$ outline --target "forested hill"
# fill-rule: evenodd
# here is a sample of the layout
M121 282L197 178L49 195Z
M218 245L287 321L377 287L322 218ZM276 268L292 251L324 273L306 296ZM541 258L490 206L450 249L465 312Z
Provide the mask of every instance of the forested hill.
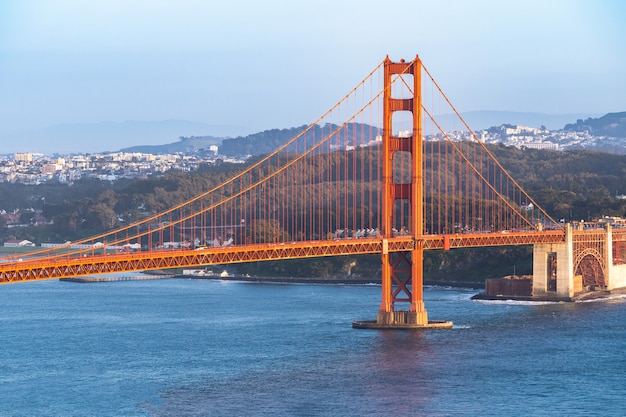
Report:
M50 182L35 186L19 184L0 183L0 209L9 212L16 210L43 209L43 216L55 222L51 227L55 233L53 240L73 240L88 233L98 233L109 227L122 225L124 221L134 219L143 212L154 213L163 210L201 193L223 181L246 166L225 163L217 166L206 166L196 173L174 172L146 180L127 180L110 183L94 179L82 179L71 186ZM626 200L616 196L626 194L626 156L585 150L563 152L531 149L519 149L502 145L489 145L491 152L533 199L555 219L589 220L606 215L626 217ZM26 234L28 230L0 228L6 235ZM39 242L40 238L22 237ZM38 228L37 234L44 231ZM335 163L341 163L339 158Z
M34 223L33 218L41 214L52 223L36 226L8 228L0 224L0 239L27 239L36 243L74 241L81 237L93 235L124 225L173 206L214 187L244 168L239 164L224 164L213 166L206 166L197 172L169 172L160 177L143 180L127 180L111 183L93 179L82 179L70 186L52 182L36 185L0 183L0 208L10 212L19 209L22 224ZM626 217L626 200L618 197L626 193L626 156L590 151L569 151L561 152L489 145L491 152L538 204L555 219L574 220L591 220L605 215ZM485 248L475 254L470 250L445 252L429 251L425 261L427 278L444 280L453 277L476 280L512 273L512 265L516 265L517 274L530 273L532 252L526 247L510 248ZM261 267L267 275L298 272L301 276L340 276L350 270L353 276L378 276L379 258L375 256L369 260L340 257L329 259L302 260L284 263L242 266L250 269L249 273L261 274ZM368 157L378 161L378 155L367 152ZM341 165L343 158L334 158L332 163ZM375 213L379 208L374 206L368 208ZM326 165L333 170L332 164Z
M567 124L563 129L567 131L586 131L595 136L604 136L626 138L626 112L621 112L617 113L609 113L599 118L578 119L576 123L572 124Z
M292 139L306 130L308 126L304 125L287 129L272 129L244 136L233 138L218 138L210 136L203 136L181 137L178 142L164 145L144 146L137 146L121 149L122 152L165 153L202 153L208 151L210 145L219 145L219 154L231 157L245 157L251 155L258 155L269 154L285 144ZM356 146L369 143L379 134L379 129L369 125L354 123L349 123L347 127L327 142L328 146L344 146L349 145ZM312 146L336 130L339 126L331 124L313 126L306 134L306 146ZM292 151L301 153L302 149L286 149Z
M565 152L528 149L521 150L516 148L497 145L490 148L496 158L521 185L540 206L556 219L577 220L590 220L606 215L626 217L626 200L617 198L617 196L626 194L626 155L618 155L595 151L578 150Z
M252 155L267 154L277 149L291 139L302 132L307 126L301 126L288 129L272 129L253 134L243 137L224 139L219 149L220 154L232 156L245 155Z
M171 153L202 154L208 152L211 145L219 145L219 154L229 157L245 157L251 155L269 154L306 130L307 125L285 129L272 129L248 135L233 138L205 136L180 137L178 142L163 145L137 146L121 149L124 152L136 152L160 154ZM565 125L564 131L588 132L591 136L621 138L626 138L626 111L607 114L598 118L579 119L574 123ZM328 141L329 145L340 146L351 145L356 146L369 143L380 133L379 129L369 125L352 123L348 125L346 131ZM328 124L324 126L315 125L306 133L306 140L307 146L316 144L324 137L330 134L336 129L336 125ZM609 149L606 144L597 148ZM303 151L296 149L288 149L297 152ZM615 153L623 153L618 149Z
M299 127L288 129L274 129L261 132L243 137L223 140L219 150L220 154L232 156L252 155L269 154L285 144L290 140L305 131L308 126L304 125ZM347 129L343 130L327 142L329 146L334 145L343 147L347 145L358 146L362 144L366 144L373 140L379 133L379 129L368 125L357 123L351 123L347 125ZM306 132L306 144L305 148L311 147L339 128L339 126L331 124L323 126L316 125ZM287 148L287 150L298 152L302 152L302 149L293 149Z
M198 137L193 136L189 137L180 137L178 142L161 145L140 145L121 149L120 152L126 152L133 153L135 152L153 154L167 154L182 153L186 154L202 152L209 149L210 146L215 145L219 145L223 140L223 138L208 136L204 136Z

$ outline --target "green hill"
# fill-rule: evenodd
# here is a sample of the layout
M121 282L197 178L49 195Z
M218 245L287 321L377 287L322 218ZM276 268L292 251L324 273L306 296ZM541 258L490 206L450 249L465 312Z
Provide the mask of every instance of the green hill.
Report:
M189 137L180 137L178 142L161 145L143 145L124 148L120 150L121 152L136 153L164 154L185 153L196 153L203 150L208 150L209 146L214 145L220 145L224 139L224 138L209 136L202 136L200 137L193 136Z
M137 146L121 149L122 152L136 152L156 154L180 153L191 154L206 151L210 145L219 145L219 154L224 156L237 157L252 155L259 155L271 153L305 130L307 126L303 126L286 129L273 129L234 138L224 138L209 136L180 137L179 141L171 144L148 146ZM347 128L336 134L325 147L351 145L356 146L370 142L380 133L379 129L371 126L357 123L350 123ZM315 126L306 133L306 146L313 146L337 129L338 125L328 124L324 126ZM300 152L295 148L286 148L287 151Z
M604 136L626 138L626 112L619 112L617 113L609 113L599 118L578 119L575 124L567 124L563 129L567 131L587 131L595 136Z

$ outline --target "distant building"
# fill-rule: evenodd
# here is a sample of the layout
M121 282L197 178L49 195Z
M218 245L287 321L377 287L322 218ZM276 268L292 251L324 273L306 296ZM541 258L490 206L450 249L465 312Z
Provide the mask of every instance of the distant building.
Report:
M31 247L35 246L35 244L28 240L24 240L12 239L4 242L4 247Z
M559 148L558 144L547 142L528 142L520 145L530 149L537 149L554 150L558 150Z
M28 162L32 162L33 160L33 155L30 153L15 153L14 158L15 161Z
M18 209L11 213L8 213L3 210L4 211L0 212L0 216L4 221L6 225L10 227L10 226L19 224L21 216Z
M61 165L60 167L59 165L50 163L51 164L46 164L42 166L41 172L45 174L54 174L59 170L61 169Z
M626 219L624 219L618 216L604 216L597 221L600 223L608 223L612 225L614 227L620 228L624 228L626 225Z

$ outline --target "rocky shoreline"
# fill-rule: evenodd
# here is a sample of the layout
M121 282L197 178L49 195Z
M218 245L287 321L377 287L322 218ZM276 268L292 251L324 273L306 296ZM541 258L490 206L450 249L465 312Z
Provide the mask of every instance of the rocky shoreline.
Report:
M601 290L578 293L571 297L541 296L523 296L501 295L487 295L486 293L482 292L473 296L472 300L478 300L505 301L507 300L516 301L547 302L581 302L615 298L618 296L626 295L626 288L620 288L612 290Z

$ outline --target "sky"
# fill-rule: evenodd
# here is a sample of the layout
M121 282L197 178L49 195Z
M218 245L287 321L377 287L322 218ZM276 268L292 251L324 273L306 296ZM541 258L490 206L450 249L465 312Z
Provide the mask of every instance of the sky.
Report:
M411 59L418 55L460 112L492 110L560 114L601 114L626 110L626 2L619 0L473 0L295 0L118 0L96 1L72 0L4 0L0 2L0 135L5 149L12 152L20 132L34 131L56 125L106 122L182 120L224 127L236 134L246 134L274 128L287 128L311 123L345 95L388 55L392 60Z

